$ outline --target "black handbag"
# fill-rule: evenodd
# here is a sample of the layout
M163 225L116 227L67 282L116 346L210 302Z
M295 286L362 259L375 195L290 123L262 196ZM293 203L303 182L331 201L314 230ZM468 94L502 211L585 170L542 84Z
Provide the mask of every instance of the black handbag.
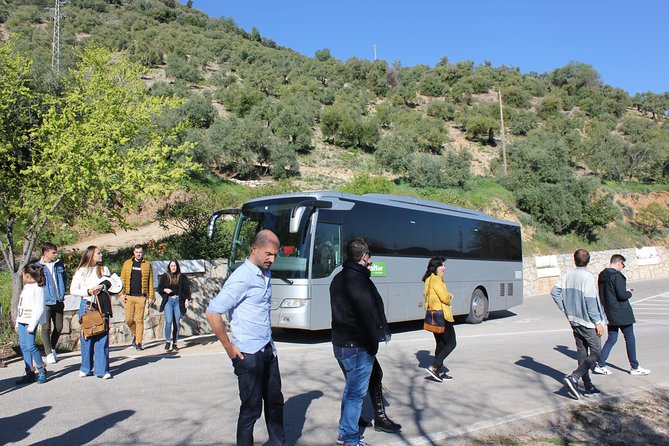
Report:
M435 333L445 333L445 319L444 315L443 310L430 310L428 309L425 314L424 327L425 330Z

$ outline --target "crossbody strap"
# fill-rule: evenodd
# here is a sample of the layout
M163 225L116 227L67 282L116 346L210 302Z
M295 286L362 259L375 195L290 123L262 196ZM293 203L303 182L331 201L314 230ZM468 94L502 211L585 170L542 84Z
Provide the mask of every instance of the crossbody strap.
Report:
M97 309L97 310L102 316L102 312L100 307L98 297L96 293L95 298L95 302ZM89 301L89 311L93 309L93 301Z

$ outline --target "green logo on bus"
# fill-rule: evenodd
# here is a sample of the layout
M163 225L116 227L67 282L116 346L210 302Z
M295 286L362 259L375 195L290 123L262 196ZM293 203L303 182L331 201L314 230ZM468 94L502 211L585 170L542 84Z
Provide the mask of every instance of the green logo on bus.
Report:
M370 269L371 273L371 277L386 277L386 262L372 262L371 268Z

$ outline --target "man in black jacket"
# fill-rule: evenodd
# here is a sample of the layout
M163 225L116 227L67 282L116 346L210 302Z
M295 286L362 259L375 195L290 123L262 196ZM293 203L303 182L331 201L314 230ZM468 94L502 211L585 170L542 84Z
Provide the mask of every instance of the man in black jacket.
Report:
M625 257L620 254L614 254L610 260L610 266L600 273L598 279L599 295L608 319L608 337L602 349L600 358L594 369L594 373L608 375L613 373L606 366L606 360L618 337L618 330L622 331L626 344L627 355L631 366L630 374L639 376L650 374L650 370L640 367L636 357L635 335L633 329L635 318L629 300L632 296L632 289L626 289L626 278L621 271L625 266Z
M368 267L371 263L371 256L368 245L363 238L355 238L348 242L346 249L347 259L344 263L342 271L337 274L330 285L330 291L332 315L332 340L334 354L344 374L346 382L342 397L341 413L339 424L338 439L346 446L364 446L358 427L363 400L367 393L370 378L378 349L379 341L389 341L390 334L384 311L383 301L371 279Z

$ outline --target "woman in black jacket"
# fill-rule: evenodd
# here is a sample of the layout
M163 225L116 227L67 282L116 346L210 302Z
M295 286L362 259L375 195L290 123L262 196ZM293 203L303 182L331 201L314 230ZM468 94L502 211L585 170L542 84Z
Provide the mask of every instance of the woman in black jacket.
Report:
M175 260L171 260L168 265L167 273L162 276L159 283L158 290L162 296L162 300L159 312L165 312L165 351L173 350L178 351L177 342L179 333L180 319L186 312L191 302L191 297L189 281L185 275L181 274L179 263ZM170 348L170 339L173 341Z

